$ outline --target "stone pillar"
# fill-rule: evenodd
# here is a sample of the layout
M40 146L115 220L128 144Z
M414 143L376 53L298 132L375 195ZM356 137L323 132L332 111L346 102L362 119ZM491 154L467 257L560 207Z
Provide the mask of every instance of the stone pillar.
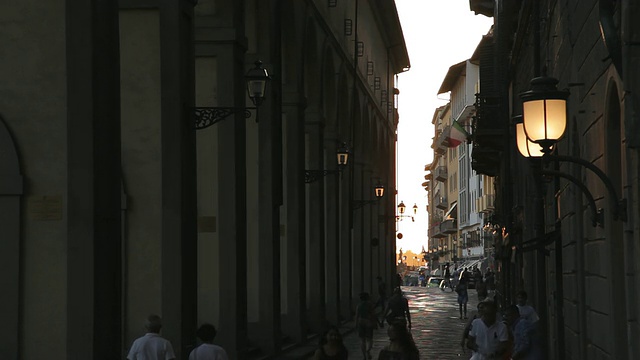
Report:
M258 26L257 40L258 52L272 75L269 95L260 109L260 120L258 126L258 171L259 177L258 188L259 194L258 205L259 215L258 224L259 282L258 286L260 295L259 308L260 334L255 334L257 343L268 354L278 353L281 346L280 316L281 312L280 261L280 207L282 203L282 75L281 48L281 0L269 0L257 4L258 14L270 14L270 16L256 19Z
M0 243L0 262L3 270L0 276L0 283L3 289L0 300L3 305L0 309L4 325L0 331L0 358L7 359L16 358L19 353L19 336L20 330L19 326L20 304L20 241L20 198L23 193L23 178L20 172L20 165L17 151L12 138L2 118L0 117L0 165L0 171L3 175L0 179L0 211L3 215L0 219L0 227L3 231L3 239Z
M326 231L325 236L325 242L326 252L325 256L326 272L326 318L328 322L335 325L339 324L339 286L340 278L338 262L339 264L339 229L338 190L341 173L326 176L324 183L326 187L325 196L326 212L327 216L324 222ZM337 169L337 162L335 153L336 149L337 139L331 139L325 142L324 150L324 165L326 169Z
M162 200L161 277L161 306L164 323L163 334L172 341L176 356L188 357L188 346L193 346L196 328L197 276L196 191L195 146L195 133L188 109L194 106L193 8L193 3L189 1L158 0L160 12L161 98L161 141L162 179L161 196Z
M70 1L66 5L67 92L68 199L67 204L68 241L67 276L67 353L76 358L110 359L122 357L121 324L121 254L120 201L121 195L119 56L117 3L105 1Z
M149 0L121 0L119 4L120 10L122 106L123 162L125 181L132 205L128 209L127 268L127 318L131 320L127 346L132 339L141 334L144 318L150 313L158 313L163 319L163 336L170 340L178 357L183 358L195 339L197 300L196 176L195 133L190 111L194 104L193 8L192 1Z
M325 236L324 185L325 179L322 177L307 185L308 236L307 266L309 283L307 287L309 312L308 316L310 329L315 332L322 331L322 323L325 318L325 279ZM322 154L323 145L322 126L323 122L319 114L315 119L307 117L312 123L307 123L307 145L308 153L307 170L323 170L325 165Z
M359 301L359 294L365 290L364 269L364 238L365 216L364 207L354 202L353 229L352 227L353 245L352 263L353 273L352 297L356 303ZM364 172L362 163L354 163L354 188L353 200L358 201L363 199L364 193L361 185ZM358 210L354 207L359 207Z
M306 217L305 206L304 156L304 100L296 97L300 94L296 91L285 93L283 109L286 121L285 129L286 143L286 149L284 153L286 168L285 174L286 194L286 213L284 239L287 257L285 261L286 267L283 277L287 282L284 290L286 307L283 323L283 332L297 342L304 342L306 337L306 248L305 221Z
M213 269L208 261L200 264L199 274L201 285L201 291L198 317L201 322L214 322L219 331L216 341L223 346L231 358L244 358L248 347L247 312L247 271L246 261L247 253L247 195L246 134L247 120L243 111L238 111L211 127L198 132L199 177L203 182L198 184L204 196L199 196L199 217L200 241L207 254L201 254L201 258L216 259ZM247 102L245 74L252 66L245 63L246 42L245 33L244 2L240 1L226 0L217 2L215 10L209 6L196 7L196 23L195 44L197 69L196 80L197 85L196 106L236 107L241 109L254 104ZM209 221L213 227L207 230ZM207 197L210 192L214 197Z
M353 214L353 210L350 201L351 197L350 188L350 181L352 175L351 166L347 166L343 171L339 186L340 194L340 228L339 247L340 257L339 264L340 270L339 274L340 278L340 314L343 320L351 319L355 306L352 302L352 293L353 281L352 276L353 270L351 261L353 252L352 247L352 229L351 218ZM353 162L353 159L348 160Z

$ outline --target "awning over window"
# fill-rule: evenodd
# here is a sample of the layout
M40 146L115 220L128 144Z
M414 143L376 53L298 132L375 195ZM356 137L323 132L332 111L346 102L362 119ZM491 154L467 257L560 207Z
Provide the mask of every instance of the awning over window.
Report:
M447 219L452 218L457 219L457 201L454 201L447 212L446 213L444 218Z

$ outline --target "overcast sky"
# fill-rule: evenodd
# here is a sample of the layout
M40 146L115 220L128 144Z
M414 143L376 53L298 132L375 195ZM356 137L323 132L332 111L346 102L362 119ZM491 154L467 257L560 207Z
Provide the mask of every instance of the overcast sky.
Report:
M409 250L420 252L422 246L427 247L428 216L426 212L427 194L420 184L424 181L424 166L432 162L433 154L431 146L434 131L431 121L436 108L447 103L448 93L438 97L437 93L450 66L465 60L471 56L481 39L490 29L493 19L480 15L476 15L469 9L469 0L449 0L441 1L419 0L395 0L403 30L412 69L399 75L398 86L400 93L398 103L399 111L398 140L398 169L397 173L398 193L397 202L404 201L409 214L415 202L420 209L413 223L409 218L397 223L397 230L403 234L403 239L397 241L397 249Z

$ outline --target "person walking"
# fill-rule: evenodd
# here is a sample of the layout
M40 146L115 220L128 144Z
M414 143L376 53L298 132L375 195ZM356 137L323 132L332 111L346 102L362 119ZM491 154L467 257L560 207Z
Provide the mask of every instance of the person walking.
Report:
M523 317L533 324L535 324L539 320L539 316L535 310L532 306L526 304L528 297L527 293L523 290L519 290L516 295L516 304L519 310L520 316Z
M411 317L410 315L408 301L403 295L400 286L394 289L393 297L390 297L384 312L383 311L383 315L389 325L394 324L398 324L401 326L408 326L409 329L411 329Z
M217 334L216 328L211 324L205 323L198 328L196 335L200 340L203 343L191 351L189 356L189 360L229 360L227 353L223 348L217 345L213 344L213 342Z
M482 317L484 310L484 304L485 303L481 302L477 304L477 312L472 313L464 328L462 333L461 346L464 349L466 346L470 331L472 326L471 325L473 321L474 320Z
M176 358L171 343L159 335L162 325L161 317L153 314L148 316L145 325L147 332L144 336L140 337L134 341L127 356L127 359L132 360L172 360Z
M343 342L343 340L338 328L334 326L332 326L326 330L320 339L319 348L314 352L313 360L348 360L348 351Z
M396 324L391 324L388 328L389 344L384 347L379 353L378 360L419 360L419 351L408 329L404 326Z
M376 279L377 279L378 295L378 299L374 307L374 312L378 307L381 315L386 306L387 297L386 292L386 285L381 276L377 276ZM377 320L379 326L384 327L384 317Z
M455 290L458 293L457 300L459 307L460 319L467 319L467 314L468 292L468 283L464 277L457 284Z
M518 307L515 305L510 305L505 311L505 320L512 334L512 345L510 349L510 359L517 360L538 360L542 359L539 345L536 340L534 325L528 320L520 315Z
M488 290L487 285L482 279L482 277L478 278L480 279L476 279L475 286L478 298L479 303L483 301L487 298L488 294Z
M442 282L440 287L443 292L448 286L452 291L454 290L451 281L451 279L450 264L447 262L444 267L444 278Z
M370 359L372 358L371 351L373 344L373 331L377 326L378 321L374 311L374 305L369 301L370 297L368 293L364 292L360 294L360 302L356 308L356 326L360 340L361 338L361 349L364 357Z
M484 310L481 318L472 321L467 343L467 347L473 351L473 355L470 360L497 360L502 359L508 349L509 331L506 325L502 322L497 320L497 306L495 302L489 301L484 303Z

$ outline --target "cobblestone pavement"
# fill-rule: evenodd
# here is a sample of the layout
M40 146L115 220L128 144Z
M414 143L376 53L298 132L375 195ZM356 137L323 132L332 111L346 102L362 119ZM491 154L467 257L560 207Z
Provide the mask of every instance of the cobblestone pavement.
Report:
M420 352L420 359L427 360L469 359L471 355L469 350L464 351L460 346L461 333L467 320L459 319L457 299L457 294L450 290L442 291L438 288L412 287L402 287L403 291L408 299L412 318L412 334ZM360 349L360 340L354 330L344 335L344 341L349 351L349 359L363 359L362 353ZM380 351L388 342L387 330L386 325L385 328L374 330L374 343L371 353L376 360ZM477 304L477 295L474 290L470 290L468 308L469 314L476 310Z

